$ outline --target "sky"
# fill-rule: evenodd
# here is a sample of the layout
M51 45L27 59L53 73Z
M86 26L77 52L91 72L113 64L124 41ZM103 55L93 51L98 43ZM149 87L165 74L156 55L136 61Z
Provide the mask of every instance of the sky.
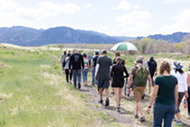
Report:
M175 32L190 32L190 0L0 0L0 27L24 26L39 29L46 29L59 26L63 26L70 27L74 29L87 30L91 30L107 34L113 36L129 36L127 37L146 36L156 34L171 34Z

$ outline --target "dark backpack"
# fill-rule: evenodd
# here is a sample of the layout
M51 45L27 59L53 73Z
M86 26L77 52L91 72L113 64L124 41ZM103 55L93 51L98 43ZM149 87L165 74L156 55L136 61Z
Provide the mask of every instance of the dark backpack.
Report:
M150 67L151 65L151 71L155 71L156 69L156 63L153 61L149 62L151 63Z
M135 75L134 82L136 86L145 86L147 82L147 70L143 67L142 66L138 67L136 65L137 71L136 69Z

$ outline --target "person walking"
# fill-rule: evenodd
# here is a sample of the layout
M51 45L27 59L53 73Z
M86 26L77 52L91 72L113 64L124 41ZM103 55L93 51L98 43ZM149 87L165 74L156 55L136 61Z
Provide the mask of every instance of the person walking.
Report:
M130 86L132 79L133 81L133 92L136 103L136 111L135 118L139 118L138 113L140 113L140 117L141 116L139 120L140 122L144 122L145 120L145 119L142 106L141 102L142 98L143 94L144 96L145 89L147 82L147 78L149 82L149 93L151 93L151 91L152 79L151 79L149 71L144 67L143 68L143 63L142 59L137 59L136 62L135 68L134 66L131 70L131 71L128 81L128 94L130 94Z
M154 74L157 75L157 62L155 61L153 56L149 58L151 59L147 62L150 74L152 79L152 84L154 80L153 81L154 75Z
M156 77L155 82L154 89L150 99L148 107L146 111L149 115L150 114L150 110L152 106L152 105L154 101L153 112L154 110L153 115L154 118L153 123L153 127L162 127L162 122L164 119L164 127L171 127L172 121L174 117L175 111L176 106L177 108L178 96L178 82L176 77L170 74L171 67L170 66L169 62L163 61L160 66L159 72L160 74L161 75Z
M99 56L99 51L95 51L95 56L93 57L92 70L92 84L93 86L97 83L95 79L95 70L97 62L97 60Z
M172 65L172 67L175 69L171 71L171 75L175 76L177 78L178 82L178 104L177 108L175 112L176 120L176 125L182 125L180 111L180 105L182 100L185 94L186 99L188 97L187 82L187 81L184 71L182 70L183 66L179 63L181 62L175 61L174 61Z
M188 92L187 105L188 111L188 115L187 119L189 119L190 121L190 64L189 66L189 70L187 74L187 82L188 88Z
M78 89L82 88L81 87L81 70L84 71L84 62L83 57L79 52L78 54L76 48L75 50L74 48L73 53L70 57L69 67L69 71L71 74L71 68L72 66L73 79L73 83L75 88L77 88L77 78L78 80Z
M64 59L63 64L63 70L65 70L66 78L66 82L68 83L69 81L72 85L71 79L72 81L72 70L69 74L69 64L70 58L70 54L67 54L67 57ZM70 78L70 82L69 80Z
M61 56L60 63L62 63L63 64L65 57L66 59L67 53L65 50ZM63 66L63 65L62 64L62 66Z
M142 66L148 70L148 66L146 61L145 61L143 56L139 56L139 60L140 59L143 61Z
M92 56L89 52L87 57L89 61L89 69L91 69Z
M112 65L112 61L107 55L107 51L105 50L102 51L102 56L98 56L100 57L98 58L95 72L95 79L99 80L98 81L98 89L100 97L100 99L99 103L103 104L103 88L106 94L106 97L105 106L109 106L109 92L108 87L109 89L110 72Z
M124 66L122 62L123 60L121 58L117 58L115 61L116 63L117 64L113 65L111 73L111 76L113 80L112 81L112 87L114 91L115 94L116 108L117 106L116 111L120 112L120 104L122 95L122 91L124 84L124 78L128 78L129 76L129 75L125 66ZM125 73L125 76L122 74Z
M86 54L87 53L83 53L84 65L83 78L83 82L85 87L87 84L87 79L89 68L89 61Z
M116 58L120 58L120 52L116 52L115 55L115 59L113 61L113 65L117 64L116 60L118 59ZM125 62L122 58L121 60L121 65L122 63L125 67ZM112 88L112 90L111 94L114 94L114 88Z

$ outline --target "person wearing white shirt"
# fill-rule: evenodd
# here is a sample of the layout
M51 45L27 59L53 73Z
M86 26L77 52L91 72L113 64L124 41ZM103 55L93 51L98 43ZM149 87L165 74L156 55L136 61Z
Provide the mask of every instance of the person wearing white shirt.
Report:
M185 94L185 97L188 97L187 87L187 83L186 76L182 69L184 67L179 63L181 62L175 61L174 62L172 65L172 66L174 69L173 71L172 69L171 75L175 76L177 78L178 82L178 97L179 95L178 103L178 107L177 107L175 112L176 118L176 124L178 125L182 125L180 111L180 104Z

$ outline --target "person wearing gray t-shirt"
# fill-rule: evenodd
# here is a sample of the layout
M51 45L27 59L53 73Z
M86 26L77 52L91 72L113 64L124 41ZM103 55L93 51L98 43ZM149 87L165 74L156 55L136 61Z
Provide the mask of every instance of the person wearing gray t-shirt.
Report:
M97 61L96 69L94 70L96 70L95 75L95 79L99 80L98 81L98 89L100 97L100 99L99 103L103 104L103 98L102 100L103 90L104 88L106 95L106 99L105 106L109 106L109 92L108 87L109 89L110 72L112 65L112 61L107 55L107 51L105 50L102 51L102 56L99 57Z

